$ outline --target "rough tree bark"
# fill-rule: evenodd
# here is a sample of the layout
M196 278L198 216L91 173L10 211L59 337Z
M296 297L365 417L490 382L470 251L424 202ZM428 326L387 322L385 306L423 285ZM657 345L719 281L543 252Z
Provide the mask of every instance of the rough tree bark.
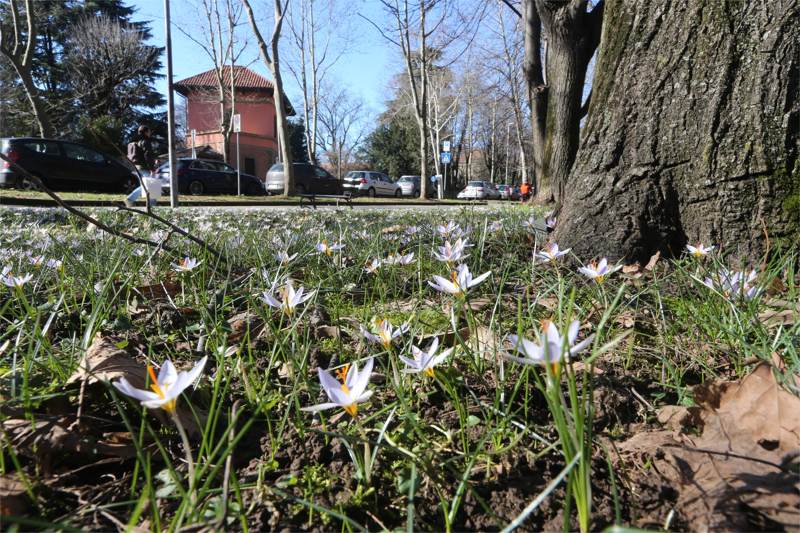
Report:
M673 0L617 0L606 5L604 34L596 67L590 112L554 238L586 259L599 255L642 261L657 251L674 255L680 253L688 241L716 244L737 256L754 260L766 247L765 232L772 243L782 238L797 241L800 222L800 166L798 156L800 121L800 9L798 0L737 1Z

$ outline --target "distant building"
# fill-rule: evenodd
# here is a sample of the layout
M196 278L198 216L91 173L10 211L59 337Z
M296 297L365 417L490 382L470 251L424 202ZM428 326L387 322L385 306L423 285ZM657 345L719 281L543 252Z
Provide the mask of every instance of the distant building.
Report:
M230 164L236 168L240 165L243 172L263 178L269 168L276 160L278 149L276 111L274 100L274 86L271 81L245 67L234 65L235 110L241 117L240 150L240 162L236 162L236 135L231 133L229 149ZM175 90L186 98L186 134L185 145L190 155L192 146L191 130L196 130L195 145L198 150L204 149L204 157L222 157L225 151L223 134L220 130L220 102L216 71L212 69L177 82L174 86ZM230 95L231 67L226 65L223 69L223 78L226 90ZM293 111L287 101L288 115L294 115ZM226 114L231 111L228 103Z

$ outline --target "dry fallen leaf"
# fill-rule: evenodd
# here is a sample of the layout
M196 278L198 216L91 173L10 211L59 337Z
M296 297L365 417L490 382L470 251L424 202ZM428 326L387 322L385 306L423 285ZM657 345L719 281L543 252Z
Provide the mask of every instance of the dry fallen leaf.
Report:
M103 381L111 381L125 376L136 388L145 388L145 380L142 364L138 362L123 348L117 346L122 340L104 336L98 333L75 371L66 382L68 386L86 379L88 385Z
M652 256L651 257L648 262L645 266L644 269L648 271L652 271L654 268L660 257L660 251L658 251Z
M726 530L750 530L760 528L800 531L800 478L797 474L798 450L800 446L800 399L780 387L769 364L761 364L741 381L716 383L695 388L695 398L700 406L687 410L675 409L661 412L660 419L677 430L641 432L619 446L622 456L630 461L649 463L651 467L643 479L643 483L659 482L678 491L676 509L695 531ZM700 434L682 429L688 425L695 425Z
M21 516L25 515L29 505L28 497L27 497L24 483L12 474L0 475L0 517L5 516Z
M800 302L790 302L785 300L775 299L771 299L766 302L767 308L758 315L760 321L767 326L773 327L783 325L792 325L800 322Z
M176 281L170 280L166 280L162 282L138 287L132 289L137 293L141 295L144 299L153 300L159 300L171 298L176 295L181 291L181 287Z

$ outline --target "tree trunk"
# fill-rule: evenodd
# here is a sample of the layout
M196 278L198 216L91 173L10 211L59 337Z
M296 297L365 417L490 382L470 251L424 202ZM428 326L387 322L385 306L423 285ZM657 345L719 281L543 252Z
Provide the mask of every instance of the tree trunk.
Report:
M800 8L797 0L771 0L760 2L710 2L702 0L617 0L605 6L605 29L596 68L590 111L555 235L561 246L570 246L582 259L600 255L642 261L658 251L670 255L679 255L687 243L715 244L737 256L755 261L770 241L797 239L800 225L800 166L798 162L800 119Z
M54 134L54 130L48 113L45 109L37 88L32 78L30 68L19 65L15 62L12 62L19 77L29 101L41 137L46 138L52 138Z
M532 145L533 171L535 183L536 200L542 203L552 201L551 185L545 166L544 154L546 113L547 107L547 92L544 82L541 55L541 22L535 4L535 0L525 0L523 4L524 28L524 41L525 51L523 63L523 69L528 87L528 96L530 104L532 132Z

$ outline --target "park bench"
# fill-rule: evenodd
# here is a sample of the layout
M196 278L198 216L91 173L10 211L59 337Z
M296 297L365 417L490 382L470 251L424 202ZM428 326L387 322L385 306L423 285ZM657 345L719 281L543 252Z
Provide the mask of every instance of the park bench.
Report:
M299 202L300 208L307 207L317 209L316 199L332 199L336 201L336 206L339 206L340 201L344 201L352 210L352 195L348 194L337 195L325 194L299 194L300 199ZM304 206L304 201L306 202Z

